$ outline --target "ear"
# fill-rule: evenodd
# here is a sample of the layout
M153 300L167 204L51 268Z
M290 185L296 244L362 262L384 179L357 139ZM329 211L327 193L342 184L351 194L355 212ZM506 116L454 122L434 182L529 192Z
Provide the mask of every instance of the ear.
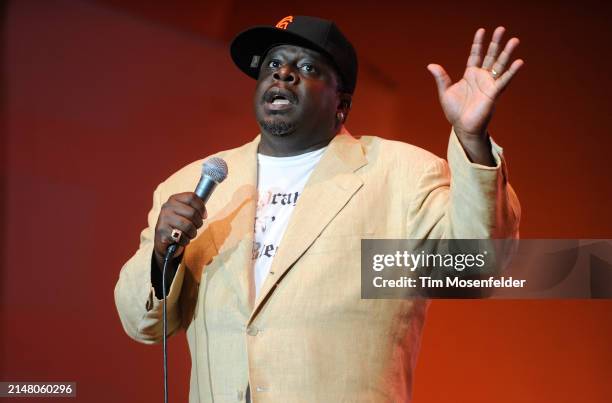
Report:
M340 124L343 124L346 120L350 111L352 102L352 95L348 93L339 93L339 101L337 111L337 115L341 114L342 118Z

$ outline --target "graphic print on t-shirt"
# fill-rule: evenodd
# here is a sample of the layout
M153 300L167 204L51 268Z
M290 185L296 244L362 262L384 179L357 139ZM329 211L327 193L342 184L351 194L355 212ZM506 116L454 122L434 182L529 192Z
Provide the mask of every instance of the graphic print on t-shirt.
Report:
M283 193L281 189L272 189L259 194L259 199L257 205L257 214L255 220L255 240L253 250L253 259L271 259L279 246L272 242L281 240L267 235L273 235L272 231L278 216L280 221L288 221L295 206L300 193L299 191L288 193ZM269 241L272 243L266 244L258 241ZM278 225L279 229L285 230ZM260 233L260 237L256 236Z
M255 221L252 257L254 264L254 275L256 294L257 296L272 265L272 261L278 250L279 244L300 196L309 177L324 152L324 148L312 152L290 157L272 157L258 154L258 200Z

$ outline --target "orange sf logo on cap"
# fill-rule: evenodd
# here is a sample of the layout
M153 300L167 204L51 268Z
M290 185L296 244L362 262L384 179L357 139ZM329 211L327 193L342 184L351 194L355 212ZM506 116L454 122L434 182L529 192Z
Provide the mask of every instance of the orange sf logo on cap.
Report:
M285 17L276 24L276 27L282 29L287 29L288 25L293 22L293 16L288 16L286 17Z

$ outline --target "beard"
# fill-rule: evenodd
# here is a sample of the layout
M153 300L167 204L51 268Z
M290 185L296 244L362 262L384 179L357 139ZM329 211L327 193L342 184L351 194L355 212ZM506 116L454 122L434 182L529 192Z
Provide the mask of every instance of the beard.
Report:
M265 119L258 122L262 130L273 135L273 136L282 137L286 136L294 132L296 128L295 123L289 123L281 121L271 120L265 120Z

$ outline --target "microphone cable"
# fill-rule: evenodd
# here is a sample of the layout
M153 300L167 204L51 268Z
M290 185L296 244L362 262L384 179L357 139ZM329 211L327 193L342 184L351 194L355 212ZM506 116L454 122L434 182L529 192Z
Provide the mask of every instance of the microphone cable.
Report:
M164 388L164 403L168 403L168 387L167 348L167 296L166 281L167 267L170 260L174 254L177 248L177 244L175 243L169 246L165 254L162 272L162 285L163 307L162 317L163 327L163 335L162 339L163 343L163 366Z
M202 164L202 174L194 192L205 204L217 185L226 179L228 172L227 164L223 159L216 157L211 157ZM166 279L167 267L169 262L178 248L178 244L176 242L168 246L164 259L162 271L162 280L163 312L162 316L163 328L163 361L164 383L164 403L168 403L168 381L167 358L167 300Z

